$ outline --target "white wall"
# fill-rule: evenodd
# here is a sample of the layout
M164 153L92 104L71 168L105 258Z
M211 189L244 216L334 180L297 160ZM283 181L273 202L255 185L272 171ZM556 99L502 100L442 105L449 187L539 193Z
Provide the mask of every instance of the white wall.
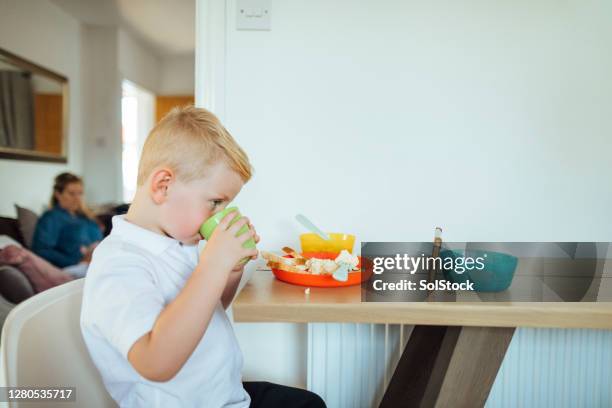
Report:
M275 250L286 244L296 245L300 229L292 219L300 211L310 216L325 229L355 233L363 241L392 241L431 240L435 226L443 227L446 240L557 241L612 240L612 159L612 121L612 55L608 50L612 35L612 4L603 2L527 0L490 2L482 0L444 1L324 1L272 0L272 31L236 31L235 26L235 0L228 1L227 14L220 0L198 0L198 101L214 108L251 157L256 171L254 179L245 187L237 203L254 222L262 238L260 249ZM245 355L247 376L276 379L283 373L285 383L303 384L305 373L304 349L300 343L306 331L293 326L275 325L274 335L266 332L271 325L236 325Z
M185 56L167 56L163 58L160 71L159 90L159 95L193 95L195 87L194 83L195 79L195 57L193 54Z
M122 77L158 95L192 95L194 91L194 55L160 55L137 37L123 29L119 29L118 39L119 43L119 69Z
M133 35L123 29L118 29L118 47L119 57L118 61L119 69L122 78L127 79L148 90L158 94L160 90L161 58L145 44Z
M81 31L83 46L82 60L83 72L83 100L84 104L83 117L84 162L83 167L86 194L90 202L98 203L122 202L122 182L121 159L122 146L121 137L121 77L118 69L119 47L117 28L112 27L84 25Z
M13 202L28 207L38 212L49 202L54 176L63 171L72 171L78 173L82 171L81 83L80 38L78 22L55 5L45 0L0 0L0 47L68 77L70 89L70 100L68 164L57 164L0 159L0 185L2 189L0 196L0 216L15 216Z

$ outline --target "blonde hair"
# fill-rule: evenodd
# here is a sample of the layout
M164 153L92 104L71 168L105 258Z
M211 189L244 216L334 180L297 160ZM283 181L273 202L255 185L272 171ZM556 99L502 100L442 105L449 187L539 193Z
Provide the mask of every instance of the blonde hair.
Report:
M177 179L188 182L205 176L207 167L215 163L219 160L223 160L246 182L252 177L252 168L246 154L223 126L215 115L205 109L189 106L173 109L151 130L144 144L139 164L137 184L142 186L154 169L160 166L167 166L175 172Z

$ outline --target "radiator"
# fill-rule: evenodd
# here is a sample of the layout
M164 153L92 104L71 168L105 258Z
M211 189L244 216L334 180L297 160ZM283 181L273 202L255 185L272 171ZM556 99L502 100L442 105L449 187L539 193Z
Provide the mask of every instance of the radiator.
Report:
M604 330L518 329L509 347L487 402L486 408L612 407L612 331ZM317 393L325 400L329 408L366 408L378 406L413 326L399 325L337 323L310 323L308 327L308 344L307 381L308 389Z

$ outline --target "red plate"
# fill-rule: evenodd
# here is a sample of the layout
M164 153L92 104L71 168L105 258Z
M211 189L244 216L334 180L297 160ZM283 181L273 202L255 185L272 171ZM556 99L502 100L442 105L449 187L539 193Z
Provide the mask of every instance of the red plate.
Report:
M367 279L369 273L362 273L361 270L349 272L347 282L336 281L331 275L316 275L308 273L300 273L290 272L272 268L272 271L276 278L282 281L293 284L310 287L342 287L356 285ZM337 257L338 253L322 252L312 252L301 254L306 258L333 259ZM362 258L358 256L359 260L358 268L361 268ZM286 258L292 258L288 255L285 255Z

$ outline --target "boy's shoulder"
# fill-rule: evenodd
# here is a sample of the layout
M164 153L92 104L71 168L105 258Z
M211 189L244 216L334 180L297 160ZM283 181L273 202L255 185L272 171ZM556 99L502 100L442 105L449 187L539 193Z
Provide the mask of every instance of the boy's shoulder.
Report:
M113 267L144 267L151 270L155 263L150 252L140 246L128 241L117 235L110 234L101 241L92 254L92 259L88 271L88 276L96 276L103 271L107 271Z
M110 257L117 258L115 257L127 256L135 254L138 254L145 258L151 254L143 248L129 241L118 235L112 233L102 239L95 249L92 258L92 262L96 259L105 259Z

